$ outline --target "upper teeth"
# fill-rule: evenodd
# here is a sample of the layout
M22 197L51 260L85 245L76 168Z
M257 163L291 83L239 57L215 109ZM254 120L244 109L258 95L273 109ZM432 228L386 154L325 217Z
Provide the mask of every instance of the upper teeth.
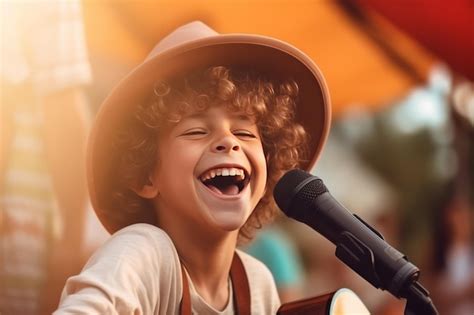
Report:
M208 180L217 176L238 176L242 179L241 180L245 179L245 173L243 169L235 168L217 168L208 171L201 175L201 180L204 181Z

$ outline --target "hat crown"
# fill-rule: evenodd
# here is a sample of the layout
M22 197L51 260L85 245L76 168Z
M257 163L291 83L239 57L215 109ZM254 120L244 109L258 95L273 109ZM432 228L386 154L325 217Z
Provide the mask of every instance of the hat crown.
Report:
M202 22L200 21L193 21L178 28L158 42L153 49L149 54L145 60L146 61L153 58L157 55L185 43L205 38L220 35L217 32Z

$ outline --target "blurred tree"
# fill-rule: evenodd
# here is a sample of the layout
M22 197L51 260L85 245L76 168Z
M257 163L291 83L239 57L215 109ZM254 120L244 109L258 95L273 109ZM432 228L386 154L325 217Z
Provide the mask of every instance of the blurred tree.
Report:
M400 196L399 208L401 212L400 239L403 250L416 262L420 262L425 253L419 250L424 248L432 232L432 219L434 210L442 198L457 171L457 162L455 152L453 148L453 129L450 121L446 93L448 89L444 88L440 90L436 88L436 82L431 81L427 86L417 89L385 110L373 115L354 115L335 123L334 131L352 142L356 151L364 160L383 176L386 181L391 184Z

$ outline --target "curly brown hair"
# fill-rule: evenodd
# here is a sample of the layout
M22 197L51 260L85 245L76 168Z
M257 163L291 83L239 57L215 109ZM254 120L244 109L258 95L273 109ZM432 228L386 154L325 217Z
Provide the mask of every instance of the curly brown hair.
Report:
M179 122L183 116L205 110L213 106L225 106L233 112L240 112L255 119L261 136L263 148L267 163L267 190L246 223L240 230L240 241L244 241L252 238L255 230L273 219L277 211L272 195L273 188L285 171L296 167L307 161L307 145L309 138L302 126L295 122L294 115L298 92L297 83L291 80L280 82L268 79L257 73L240 69L233 69L221 66L216 66L203 71L193 73L183 78L167 82L161 81L155 84L151 97L137 108L136 112L131 116L126 128L117 133L114 145L117 151L116 184L112 192L113 203L117 209L123 210L144 222L160 226L153 214L151 202L137 195L130 187L141 187L147 183L149 174L157 162L153 157L157 156L159 132L166 126Z

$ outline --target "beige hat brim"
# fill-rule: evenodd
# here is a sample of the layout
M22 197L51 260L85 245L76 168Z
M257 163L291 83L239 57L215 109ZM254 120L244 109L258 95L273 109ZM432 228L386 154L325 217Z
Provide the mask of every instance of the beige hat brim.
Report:
M311 160L301 167L309 170L313 167L327 138L330 126L330 100L327 86L321 72L311 59L299 50L284 42L264 36L244 34L224 34L204 38L182 44L148 59L137 67L122 80L105 100L96 116L88 143L87 172L88 182L92 205L105 228L112 233L124 226L112 219L107 209L107 200L110 196L109 188L114 172L111 161L113 137L127 116L134 112L136 106L145 100L150 94L156 81L177 77L194 70L205 69L215 65L249 68L274 78L295 80L299 87L299 101L296 108L296 119L305 129L311 138L310 145Z

